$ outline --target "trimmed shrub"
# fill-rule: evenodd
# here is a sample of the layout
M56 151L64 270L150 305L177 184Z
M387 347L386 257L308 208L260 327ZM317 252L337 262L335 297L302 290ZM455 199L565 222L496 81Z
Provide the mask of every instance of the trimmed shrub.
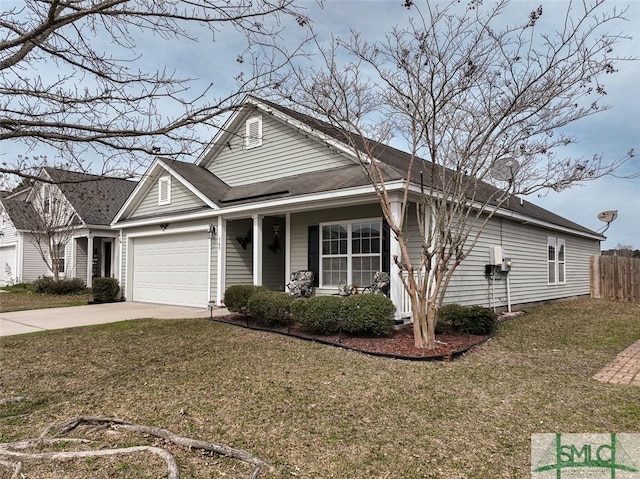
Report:
M71 294L83 293L86 287L84 281L78 278L63 279L56 281L51 277L42 277L34 281L31 285L31 289L34 293L62 295Z
M339 297L333 296L318 296L307 299L303 298L295 300L291 306L291 312L296 322L304 329L311 332L322 334L330 334L338 331L338 325L336 318L340 317L343 299Z
M113 302L117 300L120 288L117 278L105 277L93 278L92 285L93 297L95 302Z
M468 313L468 308L458 304L453 303L451 304L447 304L442 306L439 311L438 321L436 327L436 332L455 331L460 331L462 325L466 320Z
M483 335L492 334L495 330L497 318L497 314L491 309L480 306L472 306L468 308L468 315L466 321L461 326L461 331L470 334Z
M497 315L491 309L480 306L463 306L456 304L447 304L441 308L437 328L437 332L443 332L447 330L451 330L469 334L484 335L493 333L496 325Z
M374 294L361 294L347 297L342 300L341 313L343 331L354 334L359 334L377 336L387 336L393 333L395 307L390 299L382 295Z
M249 311L254 318L269 326L281 326L287 324L285 313L289 312L294 298L287 293L264 290L254 294L248 299L247 306Z
M236 312L242 311L247 308L249 298L258 292L267 290L262 286L258 286L246 284L241 285L233 285L226 289L224 299L224 304L229 311Z

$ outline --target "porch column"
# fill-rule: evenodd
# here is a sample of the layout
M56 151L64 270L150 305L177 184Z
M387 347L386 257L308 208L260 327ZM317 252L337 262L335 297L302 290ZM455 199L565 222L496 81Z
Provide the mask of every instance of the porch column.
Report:
M217 229L217 249L214 251L217 256L217 281L216 304L220 306L223 305L224 293L226 285L225 270L226 272L226 229L227 221L220 216L218 216Z
M262 270L263 236L263 216L255 214L256 215L252 215L253 223L252 239L253 253L253 281L254 285L262 285Z
M93 260L94 235L89 233L87 237L88 241L87 250L87 277L86 286L91 288L92 284Z
M400 320L403 316L403 308L404 288L401 281L399 268L395 263L394 256L400 258L401 254L399 243L393 232L390 231L389 245L390 249L390 298L396 307L395 319ZM391 211L396 225L401 217L402 208L401 208L402 204L400 200L391 200Z
M284 272L285 276L284 280L285 290L286 292L286 286L289 282L291 271L291 214L286 212L285 217L285 270Z

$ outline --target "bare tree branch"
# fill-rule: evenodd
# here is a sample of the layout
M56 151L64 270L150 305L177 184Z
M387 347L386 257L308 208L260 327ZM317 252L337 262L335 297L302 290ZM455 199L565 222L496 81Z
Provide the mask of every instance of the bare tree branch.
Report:
M173 454L163 447L141 445L128 447L74 451L41 452L43 446L69 442L86 443L92 442L83 438L70 438L66 435L84 425L107 426L117 430L121 429L129 431L145 436L152 436L188 450L206 451L241 461L253 467L249 479L256 479L263 471L271 471L273 468L260 458L244 451L222 444L185 437L177 435L168 430L152 426L134 424L120 419L85 416L78 416L68 420L64 425L57 427L52 425L47 427L38 438L22 440L9 443L0 443L0 465L14 470L12 477L18 478L22 467L22 462L30 460L50 460L54 461L81 458L144 453L150 453L161 457L165 463L169 479L180 479L179 467ZM24 450L38 448L38 452L23 452Z
M509 2L501 0L488 6L471 0L466 6L459 2L427 3L422 9L407 1L412 17L406 26L393 28L381 41L367 42L357 33L321 49L324 61L322 67L299 68L293 85L283 93L283 98L325 120L343 133L344 141L352 147L375 190L385 218L398 241L401 254L394 259L412 303L415 346L433 348L438 312L456 269L471 252L491 218L515 196L550 190L560 191L575 184L614 174L634 155L633 150L617 158L573 158L561 155L561 149L575 141L562 131L566 126L610 107L601 101L606 94L605 79L616 72L616 63L633 59L616 57L613 46L629 36L609 32L624 17L625 11L606 11L602 1L567 3L564 21L556 31L541 29L542 7L522 15L522 22L513 26L501 26L501 16ZM382 165L376 161L377 151L392 135L404 142L409 155L403 168L406 187L400 196L402 215L396 217L391 204L399 199L386 190ZM410 203L415 203L418 226L423 241L420 261L411 260L402 223ZM515 166L509 175L496 179L495 170L507 160Z
M162 0L151 2L143 0L27 0L20 8L7 3L0 17L0 141L21 141L27 153L45 147L72 169L97 173L130 174L146 167L149 160L160 152L165 155L194 155L205 142L199 136L198 125L217 126L219 118L235 108L246 94L275 87L286 78L288 65L292 59L304 54L302 48L308 40L306 28L310 20L293 0L259 0L250 2L219 0ZM223 31L234 43L219 46L238 49L236 65L224 65L226 70L236 70L235 78L212 77L217 94L213 94L213 83L199 87L195 79L181 77L179 73L163 67L149 69L143 62L152 38L156 48L184 41L185 49L198 48L203 62L209 61L210 46ZM300 43L283 42L282 31L290 26L303 30ZM13 158L2 158L2 172L22 174L22 165Z

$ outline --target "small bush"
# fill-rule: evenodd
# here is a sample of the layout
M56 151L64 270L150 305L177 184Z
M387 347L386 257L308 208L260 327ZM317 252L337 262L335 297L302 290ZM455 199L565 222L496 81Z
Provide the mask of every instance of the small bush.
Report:
M93 297L95 302L113 302L117 300L120 288L117 278L105 277L93 278L92 285Z
M249 298L258 292L267 290L263 286L259 286L245 284L241 285L233 285L226 289L224 299L225 306L230 311L235 312L242 311L247 308Z
M338 329L338 323L335 319L341 316L342 299L335 296L319 296L306 299L298 299L293 302L291 306L291 311L296 322L300 324L305 330L316 333L325 334L335 333Z
M497 315L490 309L480 306L463 306L456 304L447 304L440 309L437 331L441 332L449 330L470 334L483 335L494 333L496 323Z
M438 321L436 327L437 332L454 331L459 332L463 323L464 323L468 314L467 310L468 308L458 304L453 303L451 304L447 304L441 307L439 311Z
M287 293L264 290L252 295L249 299L247 305L249 311L254 318L269 326L280 326L284 325L288 322L285 317L285 313L290 311L291 305L294 299L292 296Z
M56 281L51 277L44 277L36 279L32 284L31 288L34 293L64 295L82 293L85 289L85 282L78 278L63 279Z
M493 310L480 306L472 306L468 308L468 317L461 327L461 331L469 334L484 335L491 334L495 331L497 316Z
M382 295L372 294L362 294L347 297L342 300L341 311L341 316L343 320L343 330L348 333L369 335L376 336L387 336L393 333L395 307L390 299Z

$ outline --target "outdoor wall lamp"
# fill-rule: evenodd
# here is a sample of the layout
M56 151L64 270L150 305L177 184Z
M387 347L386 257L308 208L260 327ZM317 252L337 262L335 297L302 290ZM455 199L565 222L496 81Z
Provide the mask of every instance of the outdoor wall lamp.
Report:
M162 223L158 225L162 231L165 231L169 225L169 223Z
M214 225L213 224L209 224L208 231L208 235L209 239L211 239L215 238L216 234L216 229Z

